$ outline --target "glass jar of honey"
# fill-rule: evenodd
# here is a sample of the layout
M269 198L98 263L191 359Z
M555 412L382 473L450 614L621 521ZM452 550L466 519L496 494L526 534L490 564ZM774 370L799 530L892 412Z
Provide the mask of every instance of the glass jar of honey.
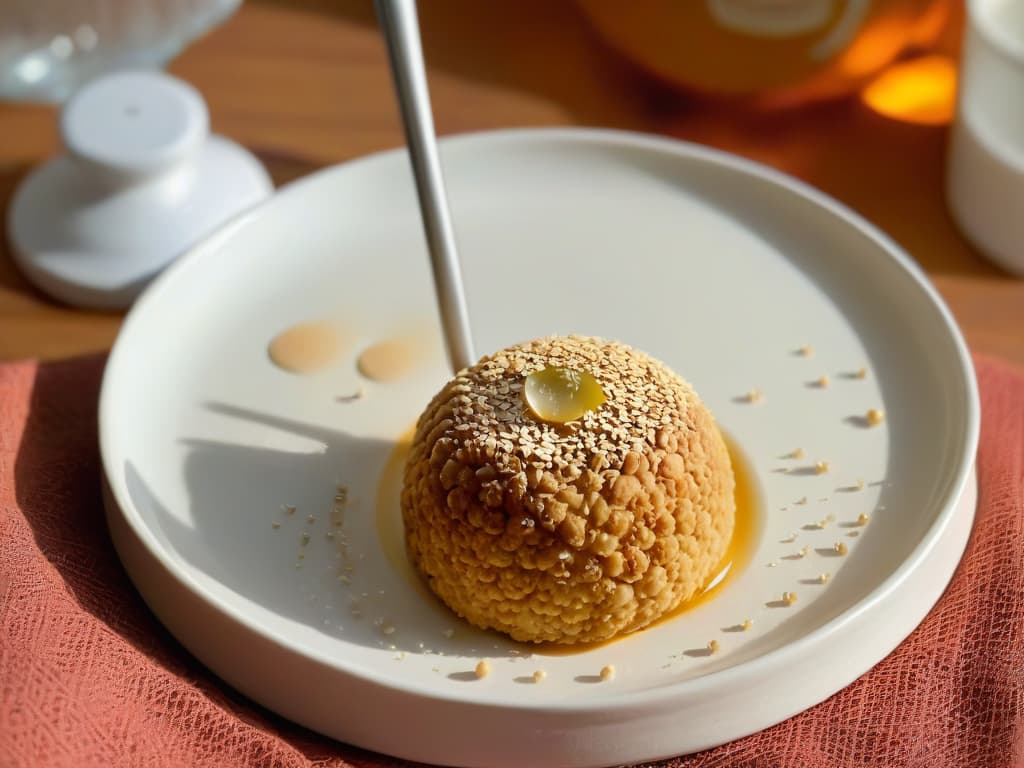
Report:
M794 104L853 93L911 46L927 46L940 34L956 0L631 0L576 0L599 34L613 47L648 72L669 84L713 94L743 96L768 106Z

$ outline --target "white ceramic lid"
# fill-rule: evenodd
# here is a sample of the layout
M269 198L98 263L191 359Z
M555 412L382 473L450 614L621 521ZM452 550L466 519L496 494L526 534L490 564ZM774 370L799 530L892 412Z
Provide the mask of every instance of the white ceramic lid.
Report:
M161 269L231 217L269 196L273 185L259 161L242 147L222 137L210 134L207 109L199 93L188 84L159 72L129 71L112 74L89 83L71 98L60 115L61 132L67 152L36 168L17 189L8 210L8 231L16 263L36 286L64 302L94 308L125 308L141 290Z

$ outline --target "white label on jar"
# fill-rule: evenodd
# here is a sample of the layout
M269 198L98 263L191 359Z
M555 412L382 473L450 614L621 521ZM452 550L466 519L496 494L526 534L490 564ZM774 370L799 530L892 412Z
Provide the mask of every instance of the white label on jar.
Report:
M824 29L834 15L839 0L707 0L709 10L716 21L727 29L757 37L792 37ZM810 56L817 61L829 58L843 49L855 38L872 4L872 0L847 0L838 18L831 26L827 34L810 49Z
M823 60L829 58L843 49L854 40L871 6L872 0L849 0L845 9L838 21L832 28L827 36L818 42L811 50L811 57L817 60Z
M791 37L822 29L832 17L838 0L707 0L709 10L716 21L725 28L753 36L772 37Z

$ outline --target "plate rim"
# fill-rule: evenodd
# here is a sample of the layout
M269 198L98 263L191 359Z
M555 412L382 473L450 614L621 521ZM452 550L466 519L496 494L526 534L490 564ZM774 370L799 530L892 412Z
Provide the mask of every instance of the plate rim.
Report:
M145 290L125 318L104 369L98 409L99 439L102 469L119 515L147 552L191 594L228 619L289 652L299 654L346 674L386 689L442 701L496 709L543 713L607 711L609 707L622 711L659 704L664 701L704 694L707 690L783 671L807 652L889 598L909 575L921 566L949 526L970 479L980 431L980 403L970 353L952 314L919 265L889 236L852 209L809 184L762 163L707 146L668 137L612 129L571 127L567 128L517 128L452 135L441 140L442 153L450 146L525 145L556 141L591 144L615 148L639 148L709 163L741 174L759 178L807 200L872 240L925 296L940 317L957 356L966 406L963 441L954 474L932 524L900 565L866 595L844 611L796 639L756 657L701 676L679 680L656 687L606 693L590 690L585 698L549 702L524 700L515 704L474 701L471 692L412 683L400 687L346 663L345 657L331 656L300 643L289 642L205 589L169 555L139 518L113 464L112 435L116 409L110 395L128 341L150 306L178 279L177 275L230 239L234 232L281 197L295 194L327 174L344 173L361 166L404 154L404 146L386 149L326 167L283 186L269 198L231 220L180 257Z

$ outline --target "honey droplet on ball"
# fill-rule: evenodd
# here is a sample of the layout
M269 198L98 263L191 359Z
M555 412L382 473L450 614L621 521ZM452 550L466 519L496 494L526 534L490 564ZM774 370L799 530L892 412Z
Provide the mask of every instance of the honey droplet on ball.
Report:
M589 411L595 410L607 400L606 395L595 377L588 373L560 367L546 367L527 376L523 391L526 402L533 414L543 421L551 423L567 423L577 420Z

